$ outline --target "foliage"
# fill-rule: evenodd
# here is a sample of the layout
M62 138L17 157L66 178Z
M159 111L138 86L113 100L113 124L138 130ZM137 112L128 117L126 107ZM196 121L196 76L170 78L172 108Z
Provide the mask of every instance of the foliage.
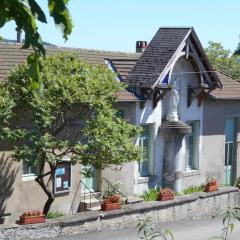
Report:
M182 190L182 194L185 195L189 195L196 192L203 192L205 187L204 183L203 185L197 186L191 186Z
M32 91L27 87L31 80L28 74L28 67L25 65L21 65L11 72L7 83L1 85L0 90L1 95L0 102L0 109L1 137L8 140L14 147L14 151L13 158L18 161L22 160L29 165L34 165L39 166L39 173L36 180L48 196L48 202L45 204L44 211L45 216L55 198L51 188L47 186L52 180L56 168L58 164L64 156L69 156L72 163L80 163L85 166L90 166L101 169L111 164L119 165L126 162L140 159L140 151L135 145L134 141L139 132L138 128L117 117L112 106L115 101L114 94L124 86L115 80L115 75L109 70L103 66L97 65L91 65L78 60L77 55L65 53L51 56L41 62L42 68L42 79L45 87L38 91ZM44 170L47 164L50 170L46 174ZM49 176L49 182L43 181L45 176Z
M37 24L37 20L43 23L47 23L46 17L44 12L36 0L1 0L0 17L0 28L4 26L8 22L13 20L16 24L18 29L25 31L25 40L24 44L21 48L27 48L31 47L35 51L28 56L28 73L31 80L29 87L33 89L39 88L41 79L40 72L40 64L39 60L40 56L45 56L45 52L40 34L39 35ZM48 0L48 10L51 17L53 17L55 24L61 28L63 35L63 37L66 41L72 30L72 23L70 15L68 11L67 6L69 0Z
M49 211L46 216L47 219L52 219L62 217L65 215L63 212L57 211Z
M105 191L104 192L103 197L106 198L113 196L119 193L120 191L121 193L120 187L121 189L121 181L120 183L119 181L114 183L110 182L110 184L108 184Z
M138 239L144 240L148 240L159 239L166 240L170 239L172 240L174 239L172 234L169 230L163 229L162 229L158 226L148 217L149 218L141 219L140 218L138 225L137 224L138 230Z
M240 177L238 177L235 183L235 186L239 188L240 190Z
M23 217L38 216L42 216L43 215L42 211L38 210L31 210L23 212L21 216Z
M218 215L221 215L223 218L223 222L222 235L218 237L219 236L212 237L209 239L217 239L226 240L230 239L231 233L233 232L236 220L240 222L240 208L236 207L234 208L230 208L230 207L225 210L220 212Z
M148 190L144 191L144 193L138 196L141 198L145 201L156 201L158 196L159 190L161 190L157 187L158 188L151 188Z
M223 46L219 43L210 41L208 46L205 50L208 57L214 69L219 70L237 79L240 79L240 57L237 55L232 55L230 51L223 48Z

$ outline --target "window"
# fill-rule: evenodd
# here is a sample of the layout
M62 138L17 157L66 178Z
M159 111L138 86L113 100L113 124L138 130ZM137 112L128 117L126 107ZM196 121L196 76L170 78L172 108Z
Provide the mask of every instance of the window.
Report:
M225 131L224 129L225 135L225 160L224 179L224 183L227 185L232 185L234 181L233 174L233 169L235 157L235 148L236 148L235 144L236 130L236 119L234 118L229 118L225 120Z
M22 175L25 176L35 176L36 174L36 167L35 165L29 166L27 163L23 162L22 167Z
M117 110L116 115L118 118L124 119L124 110Z
M140 176L144 177L145 176L149 176L150 174L150 139L150 126L148 125L144 125L143 127L142 125L143 131L139 139L139 145L142 151L142 158L139 163L139 172Z
M199 142L199 128L200 122L198 121L192 121L187 123L192 127L192 133L190 133L185 136L186 152L186 170L192 170L197 169L199 168L198 164L199 148L198 140Z

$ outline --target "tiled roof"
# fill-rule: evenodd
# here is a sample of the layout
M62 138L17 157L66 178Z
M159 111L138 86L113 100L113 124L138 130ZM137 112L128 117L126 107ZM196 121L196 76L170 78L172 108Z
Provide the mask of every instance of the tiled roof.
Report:
M82 49L73 48L53 47L45 46L46 51L48 55L57 53L62 52L73 52L79 54L79 58L89 63L100 64L105 64L105 59L114 59L113 61L116 66L121 78L125 79L127 74L135 63L139 56L139 54L131 53L116 52L106 51L101 51ZM20 45L18 44L0 43L0 81L2 81L6 78L12 68L13 68L17 65L25 62L27 57L32 51L28 49L20 49ZM125 90L117 93L117 99L120 101L134 101L134 100L138 101L138 98L134 96L135 95Z
M126 78L130 72L133 68L137 61L140 56L140 54L138 54L137 58L121 59L114 59L116 58L109 59L114 67L116 71L119 75L120 76L122 81L125 82Z
M122 91L117 92L115 96L116 96L118 101L123 102L131 102L142 101L143 99L138 97L132 93L131 93L126 90L122 90Z
M240 100L240 82L237 80L223 73L224 72L217 71L217 75L219 79L223 86L221 89L219 88L216 89L210 93L211 96L217 99L239 100Z
M136 86L137 85L145 87L151 87L157 80L161 73L164 69L181 43L189 32L191 28L160 28L154 37L140 57L137 63L133 68L130 75L126 79L127 84Z
M44 46L48 55L53 54L61 52L74 52L78 54L81 59L89 63L100 64L105 64L104 59L118 59L122 61L131 59L135 59L139 57L139 54L131 53L116 52L106 51L91 50L75 48L54 47ZM19 64L25 63L27 57L32 51L28 49L20 49L20 44L14 44L0 43L0 80L4 79L12 68Z

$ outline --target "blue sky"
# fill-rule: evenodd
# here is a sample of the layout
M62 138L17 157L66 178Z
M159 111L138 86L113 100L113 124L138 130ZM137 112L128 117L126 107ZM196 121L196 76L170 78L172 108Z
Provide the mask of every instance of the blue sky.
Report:
M60 46L76 47L92 49L124 51L131 52L135 51L135 44L136 40L145 40L150 41L160 26L193 26L199 37L204 47L206 47L209 40L221 42L224 47L233 51L236 47L239 40L240 30L240 0L200 0L196 1L192 0L86 0L70 0L69 9L73 19L74 28L69 40L65 43L61 36L60 31L54 25L53 21L48 17L49 24L40 24L39 30L44 40ZM13 23L9 23L0 30L0 35L9 39L16 39L15 27ZM46 9L46 0L37 1Z

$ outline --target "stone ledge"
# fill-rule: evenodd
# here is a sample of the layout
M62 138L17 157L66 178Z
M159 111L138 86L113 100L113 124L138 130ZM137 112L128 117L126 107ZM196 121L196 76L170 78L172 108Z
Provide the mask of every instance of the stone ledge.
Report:
M208 193L203 192L199 193L195 193L191 195L178 196L173 200L167 201L163 201L143 202L134 204L124 205L122 209L110 211L111 212L86 212L79 214L69 215L62 218L47 220L46 223L37 224L29 225L19 225L15 224L7 225L0 225L0 231L17 230L32 230L36 229L52 228L60 229L67 227L82 225L86 223L94 222L98 220L104 219L104 220L117 218L121 217L125 215L128 216L136 214L140 214L147 213L153 211L167 209L167 208L179 206L190 203L195 202L199 199L209 198L215 196L237 192L239 192L239 189L235 187L224 187L216 191Z
M211 192L204 192L198 193L200 199L201 197L202 199L211 197L220 195L229 193L233 192L237 192L240 190L236 187L231 187L231 186L229 187L219 188L219 190Z

